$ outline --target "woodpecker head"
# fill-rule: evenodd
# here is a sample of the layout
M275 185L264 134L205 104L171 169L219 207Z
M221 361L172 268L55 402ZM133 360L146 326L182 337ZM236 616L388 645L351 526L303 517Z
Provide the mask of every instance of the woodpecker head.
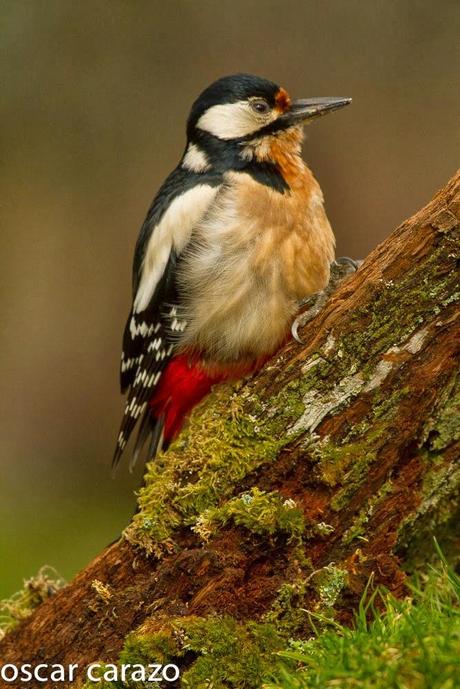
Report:
M297 129L318 117L351 103L351 98L319 98L292 100L285 89L270 81L256 76L245 74L237 74L219 79L206 88L193 104L187 125L187 136L190 143L200 144L211 138L244 147L253 142L259 144L267 137L272 137L288 130Z

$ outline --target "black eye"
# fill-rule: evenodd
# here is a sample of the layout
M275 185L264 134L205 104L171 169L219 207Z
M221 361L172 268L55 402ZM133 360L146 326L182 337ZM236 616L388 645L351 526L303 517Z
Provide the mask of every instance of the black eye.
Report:
M252 101L251 102L251 106L257 113L262 114L266 114L269 112L270 108L269 104L264 100L260 99Z

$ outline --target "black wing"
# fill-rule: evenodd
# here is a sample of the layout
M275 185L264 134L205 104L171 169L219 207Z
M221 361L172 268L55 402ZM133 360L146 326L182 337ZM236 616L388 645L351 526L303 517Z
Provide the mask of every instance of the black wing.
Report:
M165 367L174 354L174 322L179 308L176 281L176 269L178 257L172 248L168 261L148 305L144 310L137 312L132 308L124 332L120 374L121 391L127 394L124 416L122 421L112 464L113 468L117 465L132 433L138 421L142 419L131 465L134 464L148 436L153 436L149 452L152 457L161 442L163 419L154 419L151 414L148 403ZM166 180L150 208L136 244L133 269L133 303L140 285L144 258L150 238L173 200L199 183L217 187L222 177L208 173L204 175L191 173L178 167Z

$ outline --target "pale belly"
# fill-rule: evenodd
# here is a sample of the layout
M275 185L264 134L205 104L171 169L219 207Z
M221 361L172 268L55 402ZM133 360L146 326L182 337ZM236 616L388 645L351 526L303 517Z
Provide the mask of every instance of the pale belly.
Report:
M178 343L183 348L199 349L207 359L220 363L257 359L274 353L287 337L300 299L323 289L329 280L329 266L333 256L333 236L322 206L322 197L295 197L287 198L256 183L245 175L239 175L235 184L224 190L215 206L194 234L190 250L185 253L179 273L179 285L186 327Z
M277 266L273 266L273 276L271 280L262 277L252 270L246 258L240 257L226 265L220 265L218 269L210 265L209 270L203 273L199 293L186 301L183 316L187 323L186 329L181 340L181 345L202 351L206 357L220 362L237 361L241 359L254 359L276 351L288 333L296 307L296 299L276 287L279 282L279 271Z

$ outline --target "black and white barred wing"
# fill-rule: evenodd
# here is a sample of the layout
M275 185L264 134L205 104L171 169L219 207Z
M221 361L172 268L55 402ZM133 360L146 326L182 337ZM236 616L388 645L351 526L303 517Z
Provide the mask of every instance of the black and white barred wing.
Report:
M158 425L149 415L148 403L153 395L162 373L174 352L174 333L177 329L176 310L179 306L175 278L177 259L190 240L192 231L211 205L220 186L216 184L196 184L181 193L180 177L172 173L151 208L140 234L136 248L133 275L134 298L132 310L125 329L121 362L120 379L122 392L128 391L125 409L113 461L113 467L117 464L139 419L143 419L135 451L136 458L148 433L158 433Z
M138 314L132 313L127 325L130 331L128 337L130 346L123 352L121 375L129 379L129 389L113 462L113 466L117 464L133 430L139 419L143 420L141 431L135 450L135 460L141 450L148 435L155 430L156 423L162 421L151 418L150 411L148 405L165 367L173 355L173 343L169 341L167 320L163 317L154 319L146 318L140 318Z

